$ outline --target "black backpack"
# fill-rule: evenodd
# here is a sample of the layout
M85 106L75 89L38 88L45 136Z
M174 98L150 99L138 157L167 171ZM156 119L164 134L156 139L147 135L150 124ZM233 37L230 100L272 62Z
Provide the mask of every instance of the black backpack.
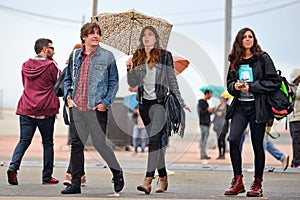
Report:
M273 114L275 119L280 120L282 119L292 112L293 112L293 102L295 98L295 95L292 89L291 85L284 76L281 75L281 71L277 70L278 75L281 79L281 87L274 91L269 93L268 98L268 103L271 105Z

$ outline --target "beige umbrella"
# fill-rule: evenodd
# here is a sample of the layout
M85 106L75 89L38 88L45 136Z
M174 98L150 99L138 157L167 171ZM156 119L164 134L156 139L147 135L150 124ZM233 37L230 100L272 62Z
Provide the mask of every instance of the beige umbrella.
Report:
M172 27L170 23L165 20L158 18L145 15L134 10L124 12L120 13L103 13L96 16L92 17L92 21L98 24L102 32L102 42L119 50L127 54L128 55L132 54L139 44L139 37L142 29L146 26L153 26L157 31L159 35L160 39L160 44L163 49L166 49L171 31Z

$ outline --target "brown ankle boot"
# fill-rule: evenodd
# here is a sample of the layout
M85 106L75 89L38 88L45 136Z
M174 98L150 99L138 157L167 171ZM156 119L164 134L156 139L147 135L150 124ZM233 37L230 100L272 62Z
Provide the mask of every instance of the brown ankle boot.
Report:
M246 196L251 197L259 197L263 196L262 185L262 179L256 178L255 179L251 185L250 191L247 192Z
M161 193L167 191L168 185L168 181L167 176L163 176L165 177L159 177L159 180L158 187L155 192L157 193Z
M151 185L153 177L145 177L143 183L137 187L137 190L145 192L145 194L150 194L151 189Z
M225 191L224 195L237 195L237 194L245 192L243 181L242 182L243 175L234 175L234 178L232 180L231 187Z

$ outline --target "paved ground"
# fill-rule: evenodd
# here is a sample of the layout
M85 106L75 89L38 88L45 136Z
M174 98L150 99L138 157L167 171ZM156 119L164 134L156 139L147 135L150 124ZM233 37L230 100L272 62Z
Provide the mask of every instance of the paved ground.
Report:
M78 195L61 195L60 192L64 187L60 182L58 185L41 185L41 178L42 148L39 134L35 137L31 145L25 154L19 174L19 186L12 186L7 183L6 174L7 167L11 158L12 152L18 140L18 118L13 114L12 110L7 110L4 119L0 120L0 159L1 163L0 170L0 199L50 199L54 200L59 199L107 199L111 198L126 199L237 199L246 198L244 193L233 197L224 196L223 192L230 185L230 181L232 177L229 155L227 154L225 160L216 160L218 150L213 148L215 142L214 133L210 134L208 155L213 159L205 161L199 159L199 134L195 122L189 122L188 126L193 128L188 129L186 135L183 139L175 137L171 139L167 152L167 159L168 169L176 173L169 177L170 186L167 193L162 194L157 194L153 193L146 195L137 191L136 187L143 179L146 164L147 154L134 154L130 151L125 151L123 147L116 147L115 152L124 169L126 185L119 197L112 197L112 192L111 175L108 169L106 168L102 159L92 147L88 146L85 151L86 163L87 186L82 189L82 194ZM296 169L288 168L284 173L281 168L281 163L274 159L268 154L266 154L266 167L263 185L264 197L260 199L300 199L300 193L299 188L300 182L300 169ZM55 161L54 176L62 181L66 169L69 157L69 147L67 144L67 129L59 118L56 125L55 140ZM243 150L244 183L248 189L253 177L251 170L253 166L253 154L249 139L247 137ZM278 147L287 154L291 155L291 144L290 136L283 129L284 125L279 125L281 137L274 141ZM156 184L156 180L152 185L155 190Z

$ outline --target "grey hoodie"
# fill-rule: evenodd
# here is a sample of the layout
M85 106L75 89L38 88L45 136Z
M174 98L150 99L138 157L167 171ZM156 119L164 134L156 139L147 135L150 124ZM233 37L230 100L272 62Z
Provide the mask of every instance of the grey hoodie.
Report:
M300 87L297 87L296 91L296 95L294 107L294 112L292 112L289 116L289 122L298 121L300 121ZM290 77L290 82L293 83L294 83L294 82L300 75L300 68L296 68L291 72Z

